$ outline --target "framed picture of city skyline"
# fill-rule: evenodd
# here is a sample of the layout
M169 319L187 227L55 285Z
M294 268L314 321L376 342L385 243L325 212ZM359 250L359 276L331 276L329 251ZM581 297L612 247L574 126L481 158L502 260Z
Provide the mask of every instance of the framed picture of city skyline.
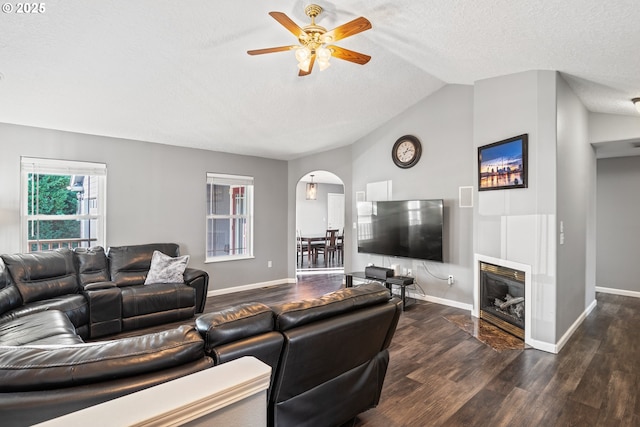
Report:
M479 191L521 188L527 188L527 156L528 134L523 134L484 146L478 147L478 187Z

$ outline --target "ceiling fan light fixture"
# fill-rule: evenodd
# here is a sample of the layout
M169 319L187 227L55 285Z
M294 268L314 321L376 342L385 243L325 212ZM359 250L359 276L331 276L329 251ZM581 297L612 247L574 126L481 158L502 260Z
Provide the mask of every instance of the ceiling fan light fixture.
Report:
M300 70L298 76L302 77L310 74L315 62L318 62L319 67L322 71L330 66L330 58L334 57L346 61L362 65L368 63L371 56L332 45L335 42L373 28L371 24L365 17L359 17L329 31L315 22L315 18L323 11L322 7L312 3L305 8L305 13L311 20L311 24L301 27L282 12L273 11L268 14L277 21L298 39L299 45L281 46L261 49L247 50L248 55L259 55L293 50Z
M331 50L327 48L323 47L321 47L317 49L316 53L319 61L326 61L328 62L331 56Z
M631 101L633 102L636 109L640 114L640 97L636 97L638 98L633 98Z
M303 71L305 72L309 72L309 70L311 62L310 58L305 59L305 60L298 63L298 68Z
M324 71L326 69L330 67L331 63L328 61L322 61L318 60L318 64L320 71Z
M298 62L304 62L304 61L309 59L311 55L311 51L305 46L304 46L295 50L295 56Z
M331 57L331 50L327 48L323 47L319 47L316 51L317 58L319 67L321 71L325 70L326 69L331 65L329 61Z

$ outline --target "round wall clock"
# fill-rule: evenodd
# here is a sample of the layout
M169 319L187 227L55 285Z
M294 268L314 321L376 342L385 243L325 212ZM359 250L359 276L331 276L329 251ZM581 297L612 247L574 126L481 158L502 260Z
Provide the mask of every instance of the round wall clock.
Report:
M392 149L392 159L397 166L401 168L409 168L414 166L419 160L421 155L422 149L420 141L415 136L409 135L405 135L398 139L395 143Z

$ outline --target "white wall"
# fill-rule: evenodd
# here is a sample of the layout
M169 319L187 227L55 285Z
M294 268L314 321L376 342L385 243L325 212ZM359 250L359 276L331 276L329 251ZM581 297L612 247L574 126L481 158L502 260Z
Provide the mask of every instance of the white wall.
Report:
M206 270L210 275L210 290L287 279L288 266L286 237L288 224L286 212L287 200L287 162L281 161L134 141L12 125L0 124L1 157L0 184L0 253L19 252L20 196L20 156L38 157L107 163L108 173L107 245L113 246L157 242L174 242L180 244L182 253L191 255L190 266ZM204 264L205 232L206 172L214 172L253 176L255 180L255 200L254 247L255 259ZM273 267L267 268L267 261L272 261Z
M474 87L474 146L478 147L524 133L528 134L528 188L475 192L478 201L474 216L474 251L479 254L532 266L532 310L530 327L532 340L553 346L556 340L556 157L556 77L553 71L529 71L520 73L478 81ZM477 174L477 163L474 169Z
M343 194L344 190L344 185L319 183L317 185L317 196L316 200L306 200L306 182L298 182L296 190L297 201L296 206L296 227L301 231L303 235L324 235L328 226L328 194L331 193Z

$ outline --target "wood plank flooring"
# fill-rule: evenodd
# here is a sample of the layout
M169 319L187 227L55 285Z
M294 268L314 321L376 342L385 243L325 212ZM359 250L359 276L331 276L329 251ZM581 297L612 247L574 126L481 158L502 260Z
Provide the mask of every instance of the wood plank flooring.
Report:
M640 426L640 335L637 330L640 320L640 299L598 293L598 305L558 355L532 349L496 351L479 341L444 317L469 313L462 310L419 301L408 308L402 315L390 349L390 362L379 406L358 416L354 423L355 427L433 426ZM299 276L298 284L282 285L208 298L205 312L210 312L243 302L255 301L272 304L318 296L342 287L343 274ZM169 327L165 326L127 334L136 335Z

